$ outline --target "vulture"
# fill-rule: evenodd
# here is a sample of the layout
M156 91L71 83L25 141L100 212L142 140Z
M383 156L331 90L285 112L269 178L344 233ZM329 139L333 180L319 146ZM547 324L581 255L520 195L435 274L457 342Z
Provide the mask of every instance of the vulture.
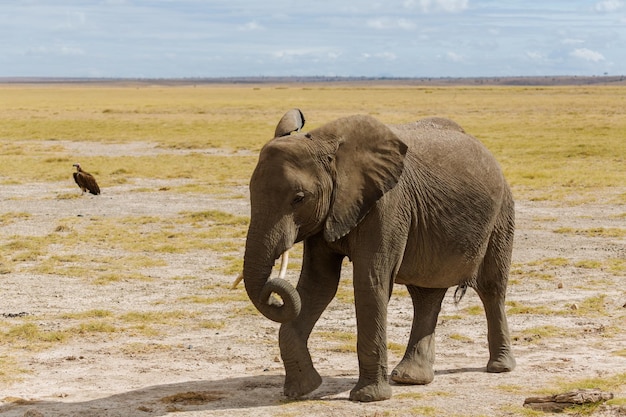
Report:
M285 113L278 123L275 132L275 137L279 137L286 136L294 132L299 132L303 127L305 123L305 119L303 114L298 108L294 108Z
M73 177L76 183L81 189L83 193L88 192L94 195L99 195L100 191L99 187L94 177L89 173L82 170L81 165L77 163L72 165L76 168L76 172L73 173Z

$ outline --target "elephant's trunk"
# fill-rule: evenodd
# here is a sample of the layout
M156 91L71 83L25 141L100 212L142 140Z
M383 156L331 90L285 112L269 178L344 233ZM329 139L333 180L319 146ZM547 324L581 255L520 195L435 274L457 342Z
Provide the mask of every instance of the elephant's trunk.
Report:
M269 279L276 256L274 250L265 243L266 239L255 239L249 232L246 244L244 259L243 278L248 296L259 312L271 320L281 323L289 322L299 315L301 307L301 299L296 289L287 281L281 278ZM281 301L272 295L277 294Z

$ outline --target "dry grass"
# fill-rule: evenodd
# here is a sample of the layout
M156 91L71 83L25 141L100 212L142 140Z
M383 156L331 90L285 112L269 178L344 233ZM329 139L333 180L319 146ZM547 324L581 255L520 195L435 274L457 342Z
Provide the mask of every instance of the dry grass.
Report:
M103 87L99 86L5 86L0 86L0 137L3 150L0 157L0 176L11 182L26 182L33 174L50 181L66 179L68 167L73 161L69 152L55 141L62 140L107 143L143 142L156 143L164 149L200 150L214 148L257 151L270 137L275 123L285 109L296 106L302 108L307 117L307 127L314 128L337 117L358 113L370 114L388 123L401 123L433 115L453 118L487 145L500 161L516 192L537 199L584 201L592 200L598 188L622 186L626 171L624 167L626 118L618 116L623 114L624 87L394 87L258 86ZM162 178L188 178L211 184L226 182L245 183L255 163L255 156L220 156L193 152L189 154L134 157L84 158L84 164L103 178L104 185L116 182L116 176ZM14 141L29 141L33 143L16 145Z

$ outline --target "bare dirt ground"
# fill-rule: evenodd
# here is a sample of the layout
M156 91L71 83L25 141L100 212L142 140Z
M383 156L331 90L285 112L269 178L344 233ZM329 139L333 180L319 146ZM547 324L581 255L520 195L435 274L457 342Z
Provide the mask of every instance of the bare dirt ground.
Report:
M508 298L516 307L527 306L529 311L508 315L518 365L513 373L487 374L486 324L482 314L471 314L469 307L481 305L476 294L470 291L457 307L452 300L452 290L445 298L437 330L436 378L427 386L393 386L394 399L372 404L351 403L347 398L358 377L356 353L338 348L342 342L327 335L355 332L354 309L347 303L334 300L314 330L310 343L315 365L325 381L320 388L301 401L286 401L282 394L283 371L277 344L277 325L257 314L243 313L250 303L228 299L233 296L228 287L235 277L217 272L214 268L224 261L212 250L174 254L159 254L168 266L146 268L150 281L124 280L96 286L86 279L29 272L24 266L0 276L0 325L7 328L28 320L47 330L63 326L62 315L100 309L122 316L125 312L183 310L199 313L192 319L175 326L162 325L156 335L139 332L87 333L42 350L17 349L0 344L0 355L14 358L22 371L18 379L0 384L0 416L162 416L174 412L181 416L388 416L423 415L433 416L524 415L523 400L541 389L558 389L558 382L609 377L626 372L625 296L625 272L609 269L607 261L626 258L626 243L623 234L592 236L588 233L554 233L559 228L578 230L624 228L626 206L613 203L614 195L600 195L594 203L574 205L518 200L514 266ZM51 233L61 220L72 216L116 217L149 215L176 218L181 212L215 209L247 216L249 208L247 198L163 192L158 189L181 182L140 180L103 189L103 195L59 200L59 193L80 192L69 178L67 183L39 183L0 186L0 214L25 212L31 215L0 227L3 244L13 235L38 236ZM388 339L395 344L406 344L412 317L410 299L399 289L390 302ZM115 251L85 247L82 255L116 256ZM194 296L223 297L224 301L203 304L186 301ZM600 311L584 311L585 302L596 296L602 300ZM595 415L626 415L625 409L615 406L596 411ZM389 356L390 370L400 359L401 353L392 349ZM193 323L201 321L219 322L224 325L207 329ZM547 336L539 331L548 325L561 330ZM236 187L232 196L246 196L246 187ZM297 269L289 270L289 280L297 281ZM344 279L350 281L350 265L345 265ZM626 397L624 390L613 393L620 398ZM564 257L564 262L544 261ZM185 275L197 279L174 279ZM27 317L13 317L24 311Z

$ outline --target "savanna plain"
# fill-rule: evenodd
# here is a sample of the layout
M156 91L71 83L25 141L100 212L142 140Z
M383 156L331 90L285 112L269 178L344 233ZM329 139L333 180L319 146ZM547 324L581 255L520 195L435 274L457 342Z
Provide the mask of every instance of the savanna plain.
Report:
M615 394L604 405L572 408L567 415L626 416L626 86L563 87L433 86L370 84L183 85L113 84L3 84L0 93L0 416L209 416L535 416L543 413L522 407L525 398L594 387ZM320 388L299 402L282 397L283 368L277 345L278 326L256 312L242 287L230 288L241 267L249 215L248 182L260 150L283 113L294 106L305 112L307 131L342 116L367 113L387 123L403 123L430 116L450 117L496 154L516 198L516 236L506 306L518 368L507 374L484 373L488 357L485 318L479 298L471 290L457 306L450 291L444 300L436 334L435 380L428 386L395 386L392 400L366 404L348 402L348 394L358 377L351 265L346 261L338 294L315 327L309 343L315 365L325 381ZM406 289L397 285L390 303L388 337L390 368L401 359L411 326L412 306ZM75 161L98 178L102 195L83 195L71 178ZM298 244L292 252L287 279L296 283L303 249Z

